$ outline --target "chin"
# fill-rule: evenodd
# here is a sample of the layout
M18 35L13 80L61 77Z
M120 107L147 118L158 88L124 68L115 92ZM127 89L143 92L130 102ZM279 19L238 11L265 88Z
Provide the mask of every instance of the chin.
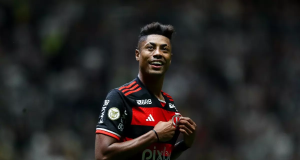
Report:
M163 71L151 70L148 72L150 75L164 75L164 72Z

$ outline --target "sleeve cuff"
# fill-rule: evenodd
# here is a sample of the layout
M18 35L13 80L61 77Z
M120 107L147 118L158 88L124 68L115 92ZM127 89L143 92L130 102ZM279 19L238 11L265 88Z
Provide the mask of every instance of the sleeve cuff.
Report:
M96 130L96 134L100 134L98 133L103 134L104 134L111 137L116 138L114 139L120 140L121 136L118 134L112 131L102 128L97 128Z

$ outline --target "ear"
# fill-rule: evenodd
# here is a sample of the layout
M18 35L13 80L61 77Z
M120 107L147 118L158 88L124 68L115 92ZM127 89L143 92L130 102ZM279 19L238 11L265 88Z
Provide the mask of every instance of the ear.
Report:
M136 61L139 61L140 56L140 52L137 48L135 51L135 55Z

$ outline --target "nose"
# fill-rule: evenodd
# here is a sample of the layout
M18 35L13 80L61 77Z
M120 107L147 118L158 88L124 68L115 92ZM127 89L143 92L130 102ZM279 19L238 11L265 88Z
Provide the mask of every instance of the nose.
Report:
M158 47L154 52L153 55L154 58L162 58L162 53Z

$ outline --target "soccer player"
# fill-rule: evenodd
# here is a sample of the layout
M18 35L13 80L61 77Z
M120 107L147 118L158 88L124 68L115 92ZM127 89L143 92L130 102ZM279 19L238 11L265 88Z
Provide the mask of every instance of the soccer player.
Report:
M163 25L156 22L147 25L142 28L139 37L138 45L135 51L135 57L139 64L139 74L134 80L118 88L111 90L104 101L101 111L96 129L95 150L95 156L96 160L123 160L127 159L132 160L157 160L176 159L182 152L191 147L194 141L196 129L196 125L194 121L187 117L179 117L175 115L180 115L175 106L174 101L170 95L162 91L162 88L165 74L171 64L172 52L171 39L174 32L173 26L169 25ZM176 143L179 133L184 135L182 141Z

